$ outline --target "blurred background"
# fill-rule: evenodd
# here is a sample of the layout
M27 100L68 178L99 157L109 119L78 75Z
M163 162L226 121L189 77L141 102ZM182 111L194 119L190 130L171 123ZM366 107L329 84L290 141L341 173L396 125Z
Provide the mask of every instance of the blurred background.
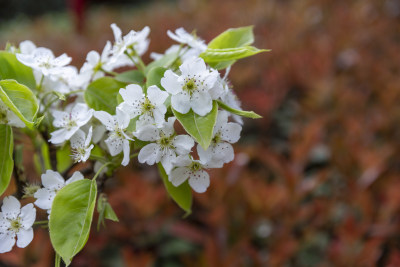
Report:
M227 28L254 25L256 47L267 48L273 51L239 61L232 68L230 78L245 110L253 110L262 115L264 119L254 120L246 119L241 140L235 145L236 159L222 169L211 171L211 185L205 194L194 194L193 212L188 218L167 195L156 168L134 162L107 182L105 191L121 222L107 221L106 227L97 232L94 226L87 245L75 258L71 266L370 266L400 266L400 4L400 0L331 0L250 0L236 1L218 0L120 1L70 0L12 1L0 0L0 47L4 47L7 41L16 44L29 38L39 46L49 47L58 55L64 52L73 57L73 64L80 68L89 50L101 51L107 40L114 40L109 24L116 22L126 34L130 29L139 30L148 25L151 29L149 51L162 52L174 43L165 32L182 26L188 31L197 30L197 34L208 42ZM36 228L33 243L24 249L14 248L12 252L0 255L0 266L53 266L54 256L46 229ZM144 62L150 62L147 52Z

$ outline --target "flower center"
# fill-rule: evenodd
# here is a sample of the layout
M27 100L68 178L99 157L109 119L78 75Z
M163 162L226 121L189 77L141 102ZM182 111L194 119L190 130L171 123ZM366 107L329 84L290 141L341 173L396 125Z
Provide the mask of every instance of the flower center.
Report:
M212 140L213 145L214 144L218 144L221 140L221 136L219 132L217 133L216 134Z
M185 80L185 83L182 89L191 95L192 95L195 90L197 90L198 86L198 84L196 84L196 79L192 78L190 78Z
M189 165L189 169L193 172L195 172L201 169L202 169L202 165L200 163L196 162L192 162L190 166Z
M152 116L153 111L155 107L147 97L146 97L143 103L142 104L141 108L142 110L142 114L144 114L148 113Z
M72 151L72 156L75 162L77 162L85 155L86 151L85 147L76 147L78 148L73 148Z
M170 137L164 136L162 133L162 136L157 142L158 145L160 145L160 147L164 149L167 148L173 149L174 148L172 144L172 136Z
M76 122L73 120L68 120L67 125L66 123L66 127L69 131L70 130L74 127L77 126Z
M20 231L19 230L22 226L21 222L19 221L21 220L20 217L18 217L15 219L10 220L10 226L9 230L16 232Z

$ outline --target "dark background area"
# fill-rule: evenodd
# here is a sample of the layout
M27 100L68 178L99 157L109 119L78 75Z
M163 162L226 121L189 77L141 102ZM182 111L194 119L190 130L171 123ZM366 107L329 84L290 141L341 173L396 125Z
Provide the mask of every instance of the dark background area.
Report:
M210 171L211 185L205 194L194 194L193 214L183 219L183 213L168 197L155 168L134 162L117 173L106 185L106 193L119 218L121 223L107 222L107 228L98 232L93 227L87 246L74 260L72 266L381 266L400 266L400 39L400 0L333 1L257 0L239 1L209 0L205 1L138 1L125 5L129 1L108 2L92 1L80 15L70 6L66 11L58 8L69 6L61 1L52 1L50 14L37 11L29 13L43 16L27 16L3 10L10 19L0 24L0 45L4 46L7 40L16 44L26 39L54 50L56 55L66 52L73 57L73 64L80 67L90 49L101 51L106 41L114 39L109 25L115 21L126 34L130 29L139 30L146 25L151 27L149 51L162 52L174 42L167 37L166 32L182 26L190 32L197 28L197 34L208 42L227 28L254 25L255 46L273 51L239 61L233 66L230 77L244 109L253 110L264 117L259 120L246 119L241 140L235 145L236 159L222 169ZM4 266L52 266L54 257L46 229L36 228L33 242L25 249L14 248L13 252L0 255L0 263ZM29 179L39 181L39 176L32 175ZM150 62L147 53L144 62Z

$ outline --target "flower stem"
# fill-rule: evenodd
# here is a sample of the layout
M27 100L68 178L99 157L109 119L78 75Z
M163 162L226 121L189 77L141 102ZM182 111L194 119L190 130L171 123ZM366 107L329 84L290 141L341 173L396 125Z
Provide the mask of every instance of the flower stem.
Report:
M42 221L38 221L34 222L34 225L39 225L46 224L49 222L46 220Z
M61 265L61 259L60 255L56 252L55 253L55 267L60 267Z
M96 179L104 168L107 166L113 164L110 162L108 162L103 165L102 166L97 172L93 178L93 180L97 180Z

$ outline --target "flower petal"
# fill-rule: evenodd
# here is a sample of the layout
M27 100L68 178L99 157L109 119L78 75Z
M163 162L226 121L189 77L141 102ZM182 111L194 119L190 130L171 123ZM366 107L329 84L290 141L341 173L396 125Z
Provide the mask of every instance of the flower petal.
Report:
M128 165L130 158L130 146L129 141L125 139L124 141L123 139L123 162L122 160L121 165L125 166Z
M54 190L50 190L46 188L41 188L35 192L34 197L36 200L34 203L36 206L42 209L47 210L51 209L52 205L52 203L56 194Z
M84 177L82 173L78 171L75 171L71 177L66 181L66 184L69 184L76 181L84 179Z
M206 191L210 184L209 174L205 171L204 170L200 170L196 172L191 174L189 180L189 184L195 192L202 193Z
M106 125L107 130L112 131L114 130L116 123L116 122L113 116L108 113L104 111L95 111L94 113L94 117L98 119L105 127Z
M161 78L161 84L164 89L169 93L173 95L174 95L182 91L182 86L178 80L178 78L180 77L170 70L166 70L168 71L165 71L164 76L165 77Z
M10 252L15 243L15 233L13 232L7 232L5 233L0 233L0 253Z
M176 187L180 185L185 181L187 180L191 172L190 171L187 167L178 167L171 171L171 172L168 178L169 178L169 181Z
M176 150L176 151L179 155L186 154L190 153L191 150L194 145L194 140L188 135L179 135L175 137L173 141L173 145L175 146Z
M46 173L41 175L41 178L43 186L49 189L61 189L65 184L65 182L62 176L57 172L51 170L47 170Z
M201 116L204 116L209 113L212 109L212 100L211 96L207 93L199 92L195 92L192 96L190 103L191 107L195 113L196 113Z
M30 228L33 224L36 218L36 210L33 205L34 204L30 203L22 207L20 215L21 219L21 223L24 229L26 229Z
M159 145L155 144L154 142L143 147L140 151L138 157L138 161L141 163L147 163L148 165L152 165L160 161L160 149Z
M27 230L21 228L17 234L17 246L21 248L24 248L32 241L33 237L33 230L32 228L26 229Z
M230 143L235 143L239 140L242 127L240 124L236 123L228 123L222 127L221 132L221 139L226 141Z
M4 217L8 219L16 219L20 212L20 208L21 206L19 201L13 196L8 196L3 199L3 204L1 209Z
M179 112L183 114L185 114L189 112L191 106L189 94L185 93L186 92L182 92L175 95L172 95L171 100L171 104L174 109Z
M168 97L169 94L166 92L159 89L156 85L151 85L147 90L147 96L149 100L157 106L162 105Z
M142 87L136 84L131 84L127 86L126 85L126 89L122 88L119 91L119 92L122 97L124 101L131 105L137 106L139 101L142 101L144 98L143 90Z

